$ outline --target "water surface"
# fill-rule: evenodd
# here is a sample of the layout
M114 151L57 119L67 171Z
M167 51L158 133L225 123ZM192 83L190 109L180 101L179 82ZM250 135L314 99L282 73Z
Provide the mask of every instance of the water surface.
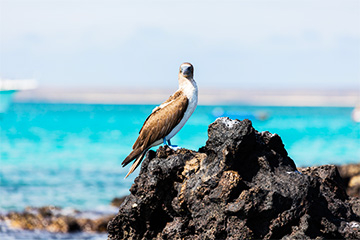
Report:
M62 207L70 207L82 210L106 210L112 198L126 195L139 170L124 181L124 177L129 168L121 168L121 161L129 154L143 122L155 106L149 105L107 105L14 103L7 113L2 115L0 122L0 211L21 210L28 206L56 205ZM250 118L258 131L269 131L280 135L290 156L298 166L306 166L326 164L342 164L358 162L360 158L360 125L351 121L351 108L323 107L255 107L231 106L199 106L182 130L172 139L172 143L187 148L196 150L205 145L207 138L207 127L219 116L228 116L241 119ZM265 115L269 118L266 120L258 120Z

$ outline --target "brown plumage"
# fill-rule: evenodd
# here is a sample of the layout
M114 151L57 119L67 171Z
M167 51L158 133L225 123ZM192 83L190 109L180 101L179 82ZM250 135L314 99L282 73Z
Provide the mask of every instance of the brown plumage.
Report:
M178 91L159 107L155 108L153 112L149 115L140 131L137 139L133 146L133 150L125 159L122 163L123 167L130 163L133 159L137 158L126 177L134 171L140 163L145 154L149 148L151 148L153 144L160 141L157 145L161 143L163 138L167 136L176 125L178 125L184 114L186 110L188 103L187 96L183 95L181 91ZM163 105L165 105L164 107L160 107Z
M133 146L133 150L125 159L122 163L123 167L135 160L125 178L135 170L139 165L149 149L171 139L184 125L195 109L197 105L197 86L193 78L193 66L189 63L184 63L180 66L179 75L179 89L163 103L159 106L155 108L145 121L140 131L137 139Z

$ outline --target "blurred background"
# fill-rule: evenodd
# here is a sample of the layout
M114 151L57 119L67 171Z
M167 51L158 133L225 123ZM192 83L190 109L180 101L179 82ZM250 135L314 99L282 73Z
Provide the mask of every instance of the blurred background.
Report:
M269 131L280 135L290 156L299 167L326 164L347 164L360 162L360 114L356 107L360 102L360 1L284 1L201 1L170 1L50 0L0 0L0 214L15 210L20 211L27 206L53 205L84 210L109 211L108 204L113 198L126 195L138 171L123 180L128 168L123 169L120 164L129 153L143 123L154 107L167 99L178 88L177 75L180 64L187 61L195 66L195 76L199 89L199 106L185 126L171 141L175 144L195 150L205 145L208 125L221 116L240 119L249 118L257 131Z

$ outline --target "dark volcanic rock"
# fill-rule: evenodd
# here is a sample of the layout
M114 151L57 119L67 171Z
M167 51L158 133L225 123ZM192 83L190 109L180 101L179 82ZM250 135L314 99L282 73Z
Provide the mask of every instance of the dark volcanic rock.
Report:
M208 134L209 138L205 146L198 152L182 149L175 152L167 147L160 147L156 152L150 151L142 165L140 173L130 190L131 194L122 203L118 214L108 225L109 239L249 239L258 238L273 239L348 238L360 238L360 229L359 216L354 213L355 209L352 204L359 204L355 199L348 199L343 183L335 166L325 166L302 169L302 173L298 172L294 163L287 153L279 136L268 132L257 133L249 120L239 121L221 117L209 126Z

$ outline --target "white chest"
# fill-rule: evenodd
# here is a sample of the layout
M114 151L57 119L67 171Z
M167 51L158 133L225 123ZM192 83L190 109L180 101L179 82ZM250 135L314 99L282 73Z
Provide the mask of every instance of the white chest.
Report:
M197 86L195 81L192 81L194 82L189 83L182 87L182 90L187 97L188 99L188 106L181 121L179 123L165 138L166 140L170 140L172 137L176 135L185 124L192 114L196 108L198 100L198 91Z

